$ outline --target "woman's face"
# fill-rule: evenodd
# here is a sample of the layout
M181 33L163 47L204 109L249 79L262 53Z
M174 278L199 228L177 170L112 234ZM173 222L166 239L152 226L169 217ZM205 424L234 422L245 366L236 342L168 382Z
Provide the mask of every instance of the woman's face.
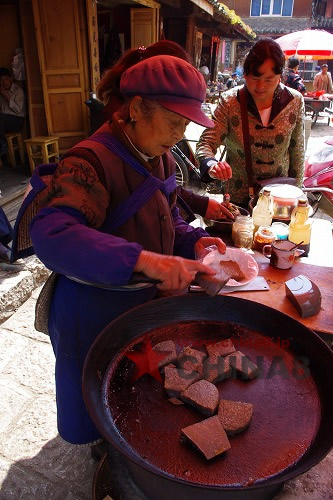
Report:
M271 59L267 59L258 69L260 76L255 76L251 74L244 76L246 82L246 86L256 103L261 104L267 103L271 105L273 98L274 92L280 80L280 75L275 75L274 70L275 62Z
M148 156L152 157L156 156L160 156L170 150L170 148L183 138L186 128L190 121L186 118L159 106L151 117L147 118L143 116L141 112L137 112L135 116L135 122L134 126L129 133L130 138L137 149Z

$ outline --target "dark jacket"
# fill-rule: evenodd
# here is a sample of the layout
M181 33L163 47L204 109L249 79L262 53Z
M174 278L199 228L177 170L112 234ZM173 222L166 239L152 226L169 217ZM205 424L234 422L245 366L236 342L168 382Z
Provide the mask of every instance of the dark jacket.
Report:
M306 92L306 88L304 84L303 80L299 74L295 73L293 69L289 69L284 73L283 78L283 83L287 86L293 88L303 94Z

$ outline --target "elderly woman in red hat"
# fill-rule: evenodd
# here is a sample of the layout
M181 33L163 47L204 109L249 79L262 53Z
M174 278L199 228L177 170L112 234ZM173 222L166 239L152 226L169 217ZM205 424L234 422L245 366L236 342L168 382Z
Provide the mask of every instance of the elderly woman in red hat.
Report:
M66 440L75 444L92 444L101 437L86 411L81 390L81 375L86 354L97 335L112 320L132 307L153 299L158 289L173 292L185 290L198 272L215 274L210 268L195 260L195 253L214 243L223 254L226 245L218 238L211 238L202 229L189 226L181 219L175 206L175 163L169 149L182 138L187 125L191 120L208 128L214 124L202 112L201 105L205 97L206 86L202 75L188 62L172 56L155 56L134 65L121 76L120 89L126 101L111 123L106 122L93 136L74 147L64 156L58 166L45 200L31 226L31 236L36 253L48 268L59 274L52 297L48 325L51 341L56 357L56 384L59 434ZM159 285L144 285L126 289L135 271L159 281Z

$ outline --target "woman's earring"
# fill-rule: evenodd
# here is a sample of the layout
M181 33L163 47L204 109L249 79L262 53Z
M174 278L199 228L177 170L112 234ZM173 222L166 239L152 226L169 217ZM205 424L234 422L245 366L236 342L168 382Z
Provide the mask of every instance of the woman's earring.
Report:
M130 123L134 123L137 121L135 119L131 118L130 121Z

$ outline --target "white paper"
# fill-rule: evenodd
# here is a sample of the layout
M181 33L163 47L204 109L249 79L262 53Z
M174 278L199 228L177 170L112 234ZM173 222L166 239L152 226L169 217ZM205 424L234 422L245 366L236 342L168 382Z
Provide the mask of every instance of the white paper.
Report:
M246 278L241 281L237 281L233 279L230 279L225 286L230 286L237 287L245 285L251 282L258 274L259 270L258 265L254 258L248 253L240 249L227 247L226 253L222 255L216 250L209 252L204 258L202 262L217 271L215 277L218 278L223 279L224 274L220 264L221 261L233 261L237 263L241 271Z

